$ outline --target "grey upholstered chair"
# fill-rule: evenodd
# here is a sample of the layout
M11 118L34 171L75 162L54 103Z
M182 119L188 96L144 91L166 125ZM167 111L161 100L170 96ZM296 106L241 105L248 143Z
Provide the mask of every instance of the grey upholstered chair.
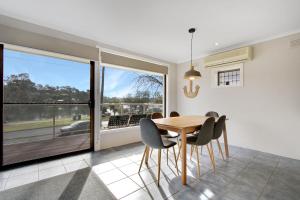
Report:
M224 115L220 117L219 117L217 122L215 124L214 128L214 132L213 136L212 141L216 140L218 145L219 151L220 155L221 154L223 161L224 159L224 157L221 146L218 139L221 137L225 124L226 116ZM211 144L212 153L213 152L213 148Z
M162 113L156 112L154 113L152 113L151 118L152 119L158 119L163 118L163 117ZM161 135L168 135L168 131L167 130L159 129Z
M177 112L175 111L171 111L173 112L170 112L170 117L177 117L181 115Z
M220 115L216 112L214 111L210 111L206 113L205 116L209 117L213 117L218 118L219 116Z
M176 159L177 161L174 147L177 143L173 141L165 140L163 140L159 131L159 130L155 124L151 119L147 119L145 118L140 120L140 124L141 136L142 142L146 145L142 159L140 164L139 171L140 172L145 156L145 155L149 148L156 149L158 149L158 184L159 186L160 175L161 155L161 149L168 149L172 147L175 161L175 166L178 174L178 169Z
M177 138L178 138L179 134L176 135L170 134L169 133L167 130L159 129L160 134L166 139ZM156 112L154 113L152 113L151 118L152 119L158 119L163 118L163 117L162 113ZM168 163L168 159L169 161L168 156L168 148L167 151L167 165ZM153 149L151 149L150 157L151 156L152 156Z
M212 154L211 150L208 145L211 141L213 137L214 131L215 119L212 117L211 117L206 120L197 134L189 137L187 137L187 144L189 144L196 149L197 163L197 171L199 178L200 176L200 164L199 159L198 146L206 146L210 157L212 166L215 172L215 162L213 152ZM190 149L193 150L193 148Z

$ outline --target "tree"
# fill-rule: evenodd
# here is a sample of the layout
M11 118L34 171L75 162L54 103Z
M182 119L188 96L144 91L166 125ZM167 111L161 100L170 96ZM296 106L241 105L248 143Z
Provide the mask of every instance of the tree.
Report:
M136 82L135 86L138 92L139 91L151 91L152 95L156 93L162 89L163 87L163 77L158 75L146 74L141 74L136 78Z

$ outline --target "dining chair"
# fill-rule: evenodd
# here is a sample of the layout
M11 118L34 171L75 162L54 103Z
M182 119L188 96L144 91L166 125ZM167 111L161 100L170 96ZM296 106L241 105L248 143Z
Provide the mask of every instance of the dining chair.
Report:
M209 117L213 117L218 118L219 116L220 115L216 112L214 111L210 111L206 113L205 116Z
M213 153L212 153L210 148L208 145L211 141L213 137L214 131L215 119L212 117L211 117L207 119L206 120L199 131L197 131L197 134L192 136L187 137L187 144L189 144L193 147L195 148L197 160L197 173L199 178L200 176L200 162L198 150L198 146L206 146L208 151L211 162L214 171L215 173L215 162Z
M173 112L170 112L170 117L177 117L181 115L177 112L175 111L171 111Z
M219 114L215 111L210 111L206 113L205 116L210 117L218 118L219 116ZM191 149L191 156L192 158L193 149ZM202 148L201 146L201 156L202 154L203 146ZM212 143L210 143L211 149L212 147Z
M220 117L219 117L217 122L215 124L214 128L214 132L213 136L212 141L216 140L218 145L219 151L219 152L221 155L223 160L225 160L224 157L220 143L218 139L221 137L223 130L223 129L225 125L226 116L224 115ZM213 154L213 147L211 144L211 150Z
M167 139L177 138L178 141L178 139L179 134L175 135L169 134L169 132L168 131L163 129L159 129L160 134L166 139ZM152 114L151 118L154 119L158 119L163 118L163 117L162 113L156 112ZM168 148L167 151L167 165L168 163L168 159L169 161L168 156ZM153 151L153 149L151 149L150 156L151 158Z
M168 149L172 147L175 161L175 165L177 172L177 174L179 174L176 159L175 149L174 147L177 143L173 141L167 140L163 140L159 130L155 123L150 119L145 118L140 120L140 124L141 136L142 142L146 145L140 165L139 169L139 173L140 172L143 162L145 158L145 155L149 148L156 149L158 149L158 181L157 183L159 187L160 176L161 160L161 149Z

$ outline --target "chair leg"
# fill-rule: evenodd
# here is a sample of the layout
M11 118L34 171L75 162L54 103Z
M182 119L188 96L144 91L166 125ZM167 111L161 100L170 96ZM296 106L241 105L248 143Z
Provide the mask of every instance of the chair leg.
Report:
M151 148L150 157L151 158L153 150L153 148Z
M194 145L191 145L191 151L190 156L190 160L192 160L192 156L194 147Z
M217 142L220 154L221 154L223 160L225 160L224 157L221 146L217 138Z
M146 152L148 147L146 146L144 151L140 165L138 173L139 172L140 172L142 166L145 156Z
M179 172L177 163L176 159L177 161L176 156L175 149L173 145L172 149L173 147L173 152L175 161L175 165L177 172L178 176L179 174Z
M201 148L201 154L202 156L203 147L202 145Z
M179 149L176 162L178 162L178 160L180 156L181 148L181 143L179 146Z
M168 164L168 159L169 161L168 154L168 148L167 151L167 166Z
M200 177L200 161L199 157L198 146L195 146L196 150L197 158L197 172L199 179Z
M208 145L206 145L208 151L211 161L212 166L213 168L214 173L215 171L215 165L214 160L211 154L211 152Z
M160 173L161 161L161 149L159 149L158 152L158 180L157 185L159 186L160 177Z
M210 143L211 149L210 147L211 153L211 155L213 159L214 164L215 166L215 158L212 144L212 140Z

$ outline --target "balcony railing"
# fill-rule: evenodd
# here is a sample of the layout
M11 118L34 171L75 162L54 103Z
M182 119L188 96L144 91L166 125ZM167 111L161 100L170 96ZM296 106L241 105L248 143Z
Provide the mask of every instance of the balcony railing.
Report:
M102 103L101 106L102 115L101 126L102 129L109 129L125 127L138 125L141 118L150 118L151 114L154 112L163 112L163 104L149 103Z

